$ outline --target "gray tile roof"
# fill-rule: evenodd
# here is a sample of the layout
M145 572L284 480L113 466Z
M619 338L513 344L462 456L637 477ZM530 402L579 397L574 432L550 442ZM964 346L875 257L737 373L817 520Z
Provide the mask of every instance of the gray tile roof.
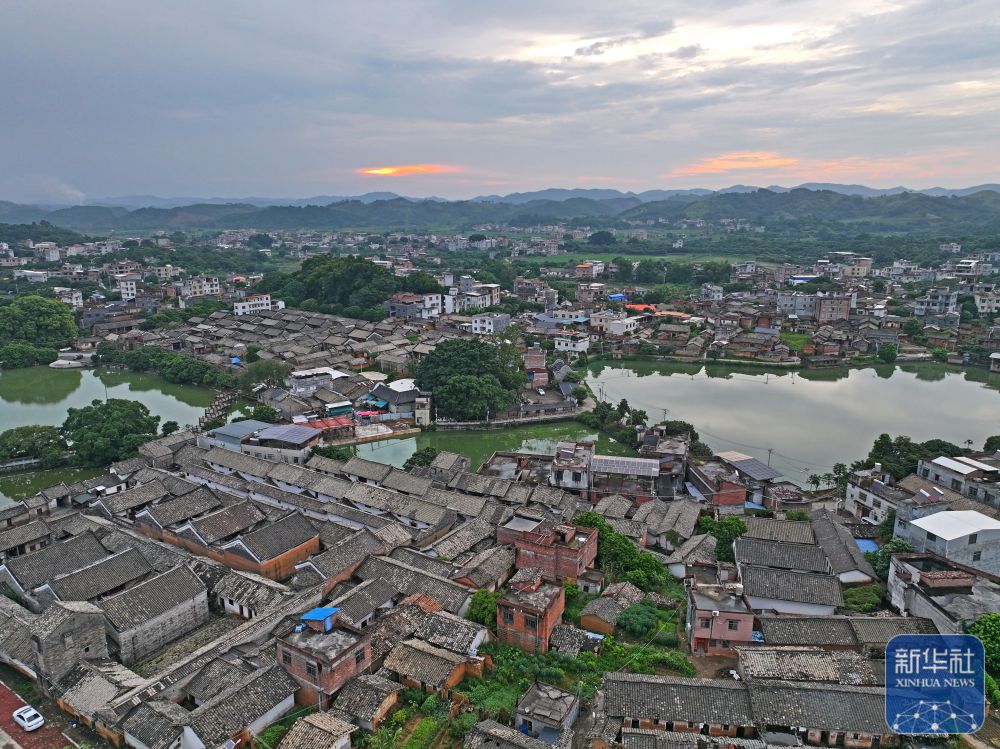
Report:
M827 557L822 548L813 545L770 541L755 538L739 537L734 544L736 563L810 572L828 573Z
M605 710L608 716L618 718L658 718L664 722L685 721L700 723L751 726L753 722L750 699L745 684L741 682L619 673L606 673L604 678Z
M753 597L830 606L843 606L843 600L839 580L834 576L799 572L744 565L741 569L741 581L746 595Z
M437 647L418 639L411 639L398 644L391 650L384 663L384 668L399 675L419 682L423 682L435 688L441 688L458 666L464 663L466 658L451 651Z
M436 611L427 615L422 624L415 633L416 637L433 645L461 655L473 654L477 640L482 643L489 634L487 629L481 625L445 611Z
M220 499L210 490L206 488L200 488L179 497L162 501L149 507L144 510L162 529L209 512L222 506Z
M189 712L169 700L153 700L141 703L118 725L123 732L136 738L149 749L167 749L182 732L184 727L189 721Z
M816 540L811 525L808 521L789 521L758 517L748 517L746 521L747 528L746 537L774 541L807 544L815 544Z
M379 579L370 579L339 595L330 601L329 605L339 609L339 617L349 624L360 626L362 621L376 612L380 607L393 602L400 596L400 592L387 580Z
M571 625L559 624L554 627L550 639L550 647L560 654L575 658L581 652L593 652L599 647L601 640L584 630Z
M464 745L464 749L552 749L553 745L527 735L513 728L501 724L492 720L487 720L476 724L467 735Z
M350 734L358 728L351 723L343 720L330 712L320 712L311 714L295 722L282 739L281 744L281 749L315 749L332 746L340 739Z
M324 578L331 578L342 573L348 568L367 558L370 554L379 549L379 543L376 537L367 529L361 529L339 542L334 546L310 558L306 564L314 566Z
M88 601L102 596L111 591L143 578L152 571L151 565L139 551L133 548L110 555L76 571L52 579L48 585L60 600Z
M49 528L45 522L39 520L36 520L0 531L0 553L9 549L15 549L19 546L43 539L48 538L50 534Z
M667 564L700 564L713 565L717 563L717 557L715 551L716 539L707 533L693 536L685 541L667 557Z
M88 531L83 534L50 545L36 552L6 560L5 565L17 581L26 589L33 589L42 583L59 575L74 571L105 557L108 553L92 532Z
M300 512L292 510L277 520L253 531L241 535L240 539L244 546L260 561L272 560L318 537L318 533L309 521Z
M181 565L169 571L145 581L123 592L105 599L99 603L111 625L119 632L128 631L171 610L175 607L206 593L206 588L199 578L185 566Z
M256 575L234 571L228 571L212 588L212 595L227 598L255 611L259 612L285 596L287 589L282 585Z
M485 549L472 556L463 566L452 574L452 578L464 578L469 580L478 588L495 586L502 583L509 575L514 566L516 554L512 546L494 546Z
M884 720L885 692L882 688L780 683L754 684L750 691L752 710L758 724L782 727L796 727L801 726L827 731L839 731L884 734L891 732Z
M822 645L855 646L857 642L854 630L849 619L844 617L761 616L758 620L766 645Z
M386 699L403 688L401 684L374 674L356 676L350 680L341 688L333 705L333 709L342 712L360 720L371 722L380 709Z
M817 648L752 646L737 648L739 660L739 670L743 678L750 680L779 680L863 686L875 686L884 684L884 665L876 666L874 662L853 651L836 651Z
M393 470L392 466L382 463L367 460L353 455L343 466L342 471L345 475L351 475L356 476L363 480L369 480L379 482L383 481Z
M497 530L493 524L481 518L474 518L459 526L432 544L433 551L440 557L447 559L452 559L469 550L481 542L495 536Z
M874 571L848 529L825 513L813 520L813 531L817 541L828 557L834 574L839 575L848 572L858 571L874 580L875 576Z
M119 515L168 497L170 493L161 480L154 480L134 487L118 493L100 498L100 502L112 515Z
M248 500L225 508L192 521L191 525L203 541L209 545L238 534L251 528L266 519L265 513L258 505Z
M469 589L444 578L428 573L392 559L381 557L368 557L354 573L361 580L382 577L388 579L405 595L425 593L431 596L446 610L456 614L463 608L471 593Z

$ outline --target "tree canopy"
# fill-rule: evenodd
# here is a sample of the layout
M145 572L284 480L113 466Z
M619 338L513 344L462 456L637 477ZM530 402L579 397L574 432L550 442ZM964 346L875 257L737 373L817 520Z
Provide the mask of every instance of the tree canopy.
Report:
M75 452L76 461L83 465L98 466L133 457L141 444L157 438L159 417L151 415L147 407L138 401L118 399L111 399L104 402L97 400L82 408L69 408L67 417L61 428L61 433Z
M54 466L60 462L67 448L65 440L57 427L51 426L32 425L14 428L0 433L0 462L28 458L39 459L43 468Z
M883 433L876 440L867 458L857 463L852 467L861 468L872 468L877 463L881 463L882 469L898 480L916 471L918 461L931 459L943 455L952 457L963 454L963 448L943 440L935 439L919 443L907 436L899 436L892 438L889 434Z
M14 341L24 341L39 347L58 348L65 346L78 335L78 331L71 306L60 301L35 295L27 295L15 299L9 304L0 308L0 345Z
M716 544L715 551L718 561L735 562L733 544L736 539L747 531L746 523L739 517L731 515L718 520L710 517L702 517L699 522L699 528L702 532L707 533L716 538Z
M416 384L422 389L432 391L438 415L462 421L482 420L488 413L494 413L509 406L524 381L518 354L512 346L471 339L452 339L440 343L416 368Z
M407 471L414 467L423 466L429 466L440 453L439 449L431 446L427 446L417 450L404 462L403 469Z

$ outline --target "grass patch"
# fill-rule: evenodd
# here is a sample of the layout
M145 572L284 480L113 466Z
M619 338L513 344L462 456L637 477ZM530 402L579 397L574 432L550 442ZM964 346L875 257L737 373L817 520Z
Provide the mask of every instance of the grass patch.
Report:
M801 352L811 336L806 333L802 333L783 331L779 335L780 340L786 344L792 352Z

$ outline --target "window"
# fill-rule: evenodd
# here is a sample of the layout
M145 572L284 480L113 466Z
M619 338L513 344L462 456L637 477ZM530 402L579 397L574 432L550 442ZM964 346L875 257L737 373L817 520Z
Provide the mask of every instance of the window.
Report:
M579 482L581 479L581 473L579 472L573 472L572 476L572 480L575 482Z
M537 618L533 616L525 616L524 621L525 627L530 630L537 630L537 626L538 622Z
M311 662L306 662L306 672L309 677L314 678L317 676L317 668L316 664Z
M711 627L711 618L699 618L699 624L700 628L706 628L706 629Z
M939 538L936 535L928 531L927 533L926 531L926 539L929 541L935 541Z
M632 718L631 723L632 728L636 729L640 728L640 720L638 719L633 719Z
M969 545L973 545L977 543L978 538L978 534L976 533L972 533L974 534L970 534L968 542Z
M954 478L951 482L952 488L957 491L961 491L962 484L960 480Z
M739 624L740 624L739 620L727 620L727 627L729 631L737 631L739 628Z
M974 562L978 562L981 560L981 556L982 552L978 551L973 553L972 557L972 561Z
M291 654L286 651L282 651L282 663L285 665L290 665L292 660Z
M355 664L360 665L365 659L365 650L361 649L355 653Z
M503 609L503 622L508 625L513 624L514 620L513 612L507 609Z

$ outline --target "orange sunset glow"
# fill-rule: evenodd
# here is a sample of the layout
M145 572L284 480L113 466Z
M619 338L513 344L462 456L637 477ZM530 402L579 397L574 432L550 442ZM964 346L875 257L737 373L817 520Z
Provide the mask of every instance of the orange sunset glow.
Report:
M702 160L686 166L676 168L670 172L670 176L693 176L707 174L718 174L736 171L749 171L787 168L798 164L798 159L769 151L734 151L720 154Z
M364 168L356 170L358 174L378 176L385 176L394 177L416 175L451 174L461 172L460 168L456 166L443 164L407 164Z

